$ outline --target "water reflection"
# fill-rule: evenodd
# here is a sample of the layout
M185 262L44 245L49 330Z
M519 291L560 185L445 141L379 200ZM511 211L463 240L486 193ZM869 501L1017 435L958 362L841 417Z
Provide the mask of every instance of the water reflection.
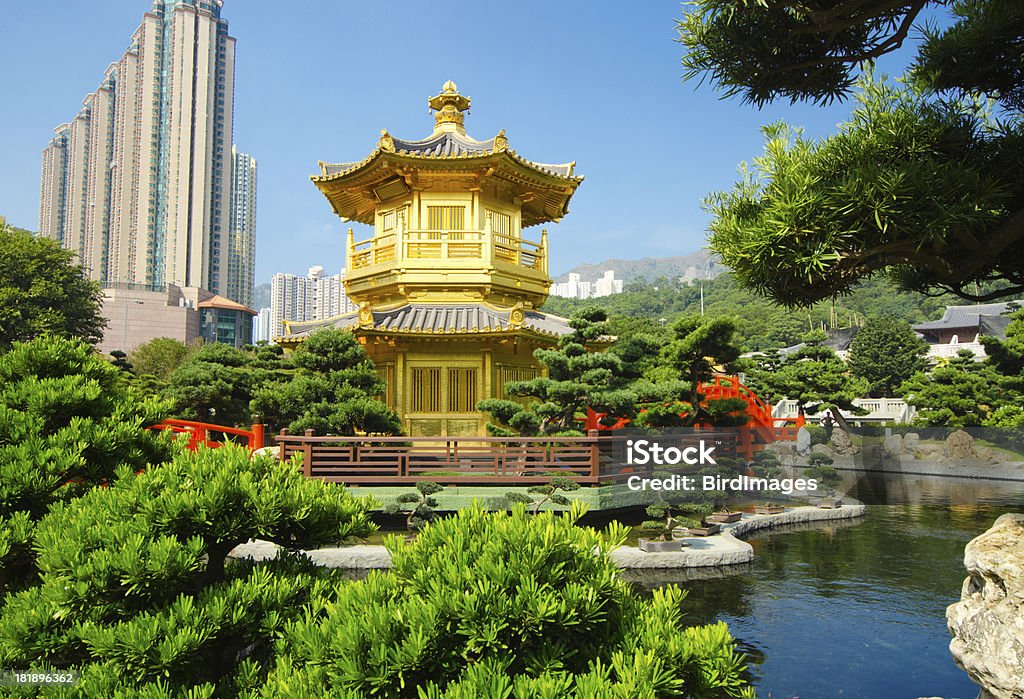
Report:
M749 541L755 548L755 561L743 570L694 572L688 571L631 572L630 576L643 591L674 581L688 591L687 614L692 623L725 620L749 657L751 675L761 697L843 698L927 697L974 699L979 690L953 662L948 650L949 636L944 617L946 607L957 600L965 573L962 562L964 544L987 529L998 515L1022 507L1017 484L979 488L976 504L965 504L959 494L963 485L924 481L907 490L916 504L869 507L867 516L859 521L811 525L756 534ZM942 501L957 492L954 505Z

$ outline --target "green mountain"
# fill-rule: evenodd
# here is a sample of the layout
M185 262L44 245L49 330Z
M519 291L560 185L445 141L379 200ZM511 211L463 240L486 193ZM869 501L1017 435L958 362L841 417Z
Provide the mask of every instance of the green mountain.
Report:
M257 310L264 308L270 307L271 303L271 283L262 283L254 287L253 308Z

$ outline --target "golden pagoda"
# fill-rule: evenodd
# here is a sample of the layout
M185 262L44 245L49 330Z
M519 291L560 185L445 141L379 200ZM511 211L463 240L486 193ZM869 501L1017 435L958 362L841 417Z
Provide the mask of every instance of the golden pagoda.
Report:
M319 163L321 174L310 177L340 218L374 226L373 237L358 242L348 229L346 292L360 310L325 321L286 324L286 335L278 341L292 347L317 328L328 326L351 330L364 345L388 387L384 400L401 415L408 435L475 435L484 433L484 418L475 408L481 399L502 396L505 382L535 378L544 372L533 356L534 349L553 346L559 337L572 331L565 319L538 311L549 291L547 231L542 230L538 241L524 238L524 229L563 218L570 199L583 178L573 175L574 163L551 165L526 160L511 149L504 131L482 142L467 135L463 121L471 103L450 80L428 102L436 120L433 132L423 140L404 141L382 130L376 148L362 161L335 164Z

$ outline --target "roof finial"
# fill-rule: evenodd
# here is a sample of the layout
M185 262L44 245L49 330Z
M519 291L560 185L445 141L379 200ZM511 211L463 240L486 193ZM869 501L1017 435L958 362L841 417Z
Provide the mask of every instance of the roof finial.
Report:
M468 110L470 106L470 99L459 94L457 85L449 79L443 85L439 94L428 99L428 104L431 109L436 111L435 115L435 133L441 131L456 131L465 135L463 112Z

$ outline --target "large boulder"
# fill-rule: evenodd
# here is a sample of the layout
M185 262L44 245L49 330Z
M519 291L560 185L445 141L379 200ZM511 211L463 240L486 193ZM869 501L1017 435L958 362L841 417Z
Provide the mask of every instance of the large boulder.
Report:
M974 438L969 434L962 430L956 430L947 437L945 444L945 456L951 460L964 460L978 458L974 448Z
M903 436L897 433L890 433L885 436L883 443L884 449L887 454L893 456L898 456L904 453L904 448L905 448Z
M809 453L811 448L811 435L809 430L804 427L800 427L797 432L796 439L796 450L798 454L805 455Z
M859 447L855 444L848 433L841 429L834 429L831 436L830 441L833 450L838 454L853 454L859 452Z
M965 563L969 576L964 582L961 601L947 608L947 622L953 638L949 648L957 663L995 699L1024 699L1024 514L1006 514L997 519L991 529L970 542L965 549Z
M918 451L920 444L920 435L917 433L908 433L903 436L903 446L905 453L914 454Z

